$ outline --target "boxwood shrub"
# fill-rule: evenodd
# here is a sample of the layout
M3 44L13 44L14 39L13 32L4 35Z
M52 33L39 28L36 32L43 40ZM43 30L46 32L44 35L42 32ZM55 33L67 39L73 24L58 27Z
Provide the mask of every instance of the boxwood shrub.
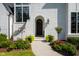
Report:
M27 41L25 41L21 39L19 40L18 40L15 42L17 50L18 49L26 49L30 47L30 43Z
M49 42L53 41L54 40L54 36L50 35L47 35L46 37L46 41Z
M68 37L67 39L67 43L68 42L76 46L77 49L79 49L79 37Z
M17 39L19 40L17 40L13 42L9 45L8 50L9 51L13 49L27 49L31 47L29 46L31 46L29 41L27 40Z
M67 42L62 41L58 40L54 42L51 44L51 47L56 51L64 55L69 56L76 55L76 50L75 46Z
M34 42L34 36L32 35L28 36L26 36L25 40L28 40L31 44L33 40Z
M16 42L12 42L9 46L8 49L16 49L17 47L15 43Z
M26 49L30 47L30 43L29 40L24 40L19 38L14 42L9 39L6 38L8 37L4 34L0 33L0 48L8 48L8 50L15 49ZM33 36L30 36L32 40L34 39Z
M11 44L13 43L9 40L5 41L0 42L0 48L8 48L10 44Z
M7 36L4 34L0 33L0 42L5 41L7 41Z
M10 47L8 46L12 43L11 42L8 38L7 40L7 35L0 33L0 48L5 48Z

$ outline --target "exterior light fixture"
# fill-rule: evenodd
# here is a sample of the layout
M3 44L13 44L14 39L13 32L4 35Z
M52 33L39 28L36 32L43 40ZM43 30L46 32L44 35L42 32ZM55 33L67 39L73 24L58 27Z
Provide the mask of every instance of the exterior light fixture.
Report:
M47 24L49 24L49 19L47 19Z
M47 19L47 21L44 25L44 30L46 27L49 23L49 19Z

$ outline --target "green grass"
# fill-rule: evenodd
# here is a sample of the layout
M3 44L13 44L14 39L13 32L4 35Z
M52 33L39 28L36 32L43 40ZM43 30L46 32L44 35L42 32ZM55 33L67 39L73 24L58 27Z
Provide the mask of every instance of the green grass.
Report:
M26 49L28 50L13 50L9 52L0 52L0 56L34 56L34 55L31 49Z

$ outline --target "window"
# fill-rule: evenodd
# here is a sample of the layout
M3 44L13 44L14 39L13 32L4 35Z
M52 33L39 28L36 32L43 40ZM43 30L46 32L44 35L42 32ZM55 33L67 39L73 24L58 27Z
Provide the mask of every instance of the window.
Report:
M28 18L29 20L29 6L21 4L22 3L16 3L16 22L26 22L27 20Z
M71 14L71 33L76 33L76 14L77 13L73 12Z
M30 3L23 3L23 5L28 5Z
M21 3L16 3L16 5L21 5Z
M71 33L79 33L79 12L72 12L71 15Z
M30 3L16 3L16 5L23 5L21 4L25 5L28 5Z
M22 22L22 8L20 7L16 7L16 22Z
M78 14L78 34L79 32L79 12Z
M29 7L23 7L23 22L26 22L26 19L29 19Z

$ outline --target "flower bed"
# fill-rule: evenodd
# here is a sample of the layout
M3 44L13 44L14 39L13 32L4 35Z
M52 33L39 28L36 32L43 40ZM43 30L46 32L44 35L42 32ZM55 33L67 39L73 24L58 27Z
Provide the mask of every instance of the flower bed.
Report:
M76 55L76 50L75 46L67 42L58 40L56 41L55 41L50 44L53 49L58 52L64 55L69 56Z

